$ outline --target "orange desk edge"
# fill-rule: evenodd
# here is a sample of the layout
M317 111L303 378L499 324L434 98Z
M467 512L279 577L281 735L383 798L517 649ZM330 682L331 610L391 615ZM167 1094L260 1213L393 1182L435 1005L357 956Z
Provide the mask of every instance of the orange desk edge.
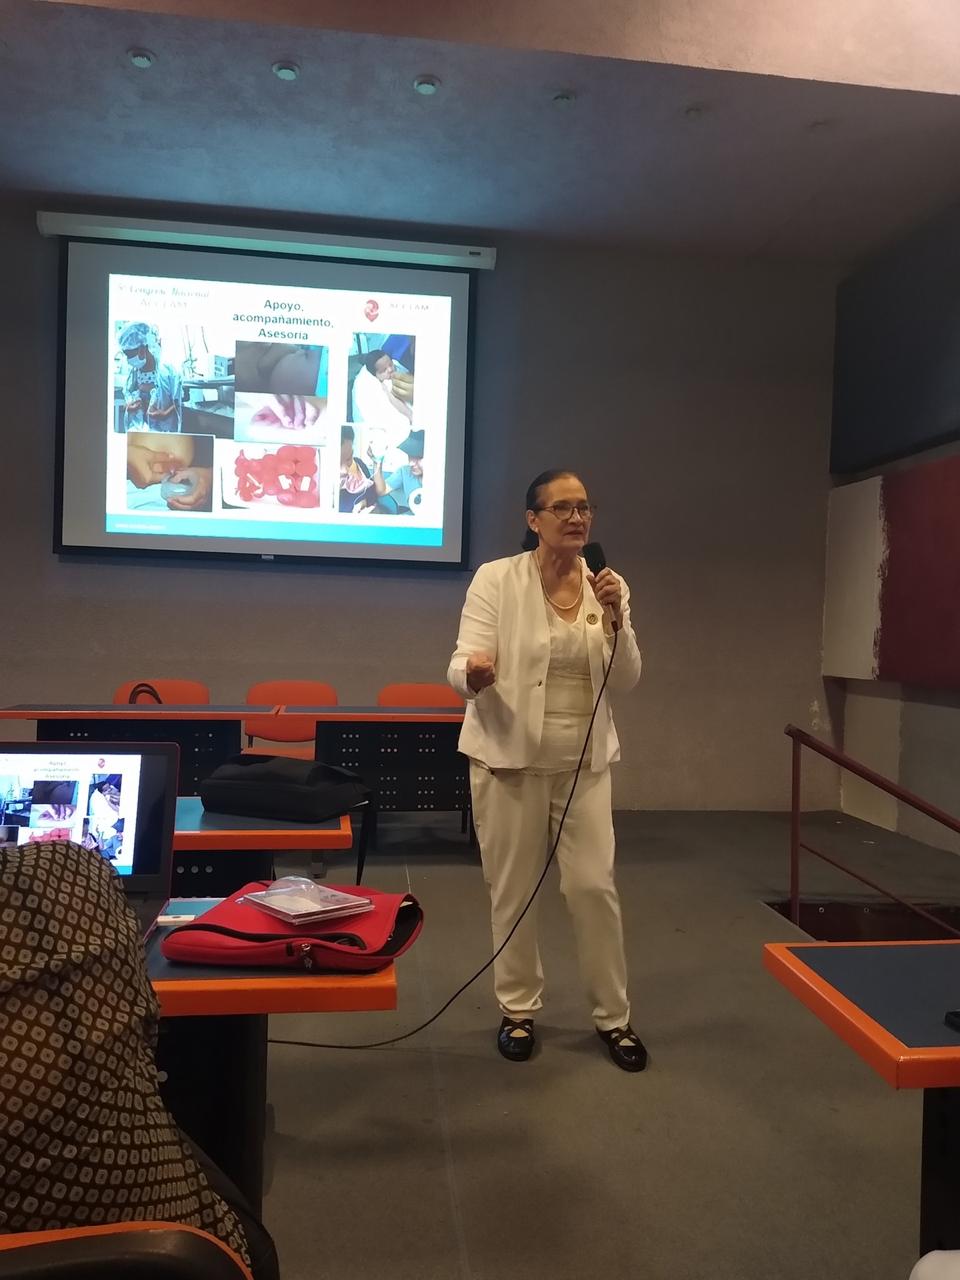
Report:
M282 717L288 715L320 722L365 723L426 723L430 724L445 723L462 724L464 717L463 711L453 708L447 711L429 712L406 711L402 708L362 711L352 711L346 708L340 709L333 707L328 710L295 710L289 706L281 706L278 713Z
M199 854L220 851L261 851L274 849L291 850L332 850L351 849L353 841L352 827L349 815L340 815L339 828L323 830L307 823L293 827L223 830L190 827L174 831L174 852Z
M10 1251L22 1248L47 1245L63 1241L80 1240L100 1236L119 1236L118 1247L122 1248L123 1239L129 1232L162 1231L178 1231L198 1236L218 1247L229 1256L236 1266L240 1275L252 1280L252 1274L240 1258L222 1241L210 1233L185 1224L152 1220L134 1220L94 1226L67 1228L36 1232L0 1234L0 1250Z
M931 1088L960 1086L960 1050L948 1047L914 1048L905 1045L804 963L801 953L805 948L851 946L959 945L940 942L919 941L884 943L869 942L847 943L772 943L764 945L764 964L768 971L894 1088Z
M0 708L0 720L105 720L125 718L151 720L228 720L240 722L248 718L251 713L246 710L211 710L208 704L197 704L195 709L183 707L175 710L156 704L117 704L110 710L68 709L60 710L37 707L18 709ZM276 705L266 710L257 711L256 715L279 715L281 707Z
M293 971L288 974L258 977L187 979L154 979L152 984L159 1001L162 1015L167 1017L184 1016L265 1014L323 1012L358 1012L391 1010L397 1007L397 985L395 969L392 965L374 974L330 974L314 976Z

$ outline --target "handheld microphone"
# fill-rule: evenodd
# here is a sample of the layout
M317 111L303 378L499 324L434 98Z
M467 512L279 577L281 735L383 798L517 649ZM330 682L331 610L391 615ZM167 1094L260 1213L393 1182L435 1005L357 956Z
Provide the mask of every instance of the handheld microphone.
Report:
M591 573L595 577L608 566L600 542L591 542L584 545L582 549L582 554ZM603 610L614 632L619 631L620 626L614 617L612 607L604 604Z

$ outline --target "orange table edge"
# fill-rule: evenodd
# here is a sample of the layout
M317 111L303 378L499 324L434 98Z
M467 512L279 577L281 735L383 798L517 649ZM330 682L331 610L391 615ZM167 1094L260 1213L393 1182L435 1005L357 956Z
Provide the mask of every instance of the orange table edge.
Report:
M831 943L770 943L764 945L764 965L769 972L886 1081L896 1089L956 1087L960 1084L960 1051L949 1047L912 1048L904 1044L806 965L797 953L806 948L869 946L954 945L936 941L881 943L871 942Z
M463 711L453 708L443 712L406 711L401 708L363 711L332 708L328 710L306 709L295 709L291 706L280 706L278 713L280 717L289 716L321 722L366 723L427 723L432 724L443 723L462 724L464 717Z
M85 720L89 721L127 718L149 720L220 720L243 721L251 716L278 715L281 710L280 704L270 707L239 710L212 710L205 704L197 704L196 708L179 707L175 710L154 704L117 704L111 709L96 710L82 709L46 709L38 707L19 709L0 708L0 720Z
M175 853L199 853L223 851L308 850L339 850L352 848L353 840L352 826L349 815L340 815L338 829L324 829L305 823L295 827L224 830L189 828L175 830L173 845Z
M260 977L196 979L155 979L152 984L159 1001L162 1017L214 1015L384 1011L397 1007L397 985L395 967L391 965L373 974L330 974L314 976L298 972Z
M117 1247L122 1250L124 1238L131 1232L166 1232L171 1231L194 1235L217 1247L229 1256L240 1275L248 1280L253 1280L252 1273L243 1262L224 1242L210 1233L189 1225L161 1220L134 1220L101 1225L65 1228L34 1232L18 1232L0 1235L0 1251L10 1251L70 1241L81 1241L95 1237L120 1236Z

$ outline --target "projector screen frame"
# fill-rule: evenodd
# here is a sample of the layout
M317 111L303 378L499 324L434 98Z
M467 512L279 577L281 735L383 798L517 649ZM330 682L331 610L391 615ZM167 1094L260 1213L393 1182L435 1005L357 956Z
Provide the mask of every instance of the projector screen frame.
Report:
M53 552L63 558L106 563L119 560L233 562L242 566L280 564L360 570L364 568L395 571L462 572L469 567L469 535L470 531L476 300L478 271L489 267L422 262L381 261L374 264L360 262L356 256L335 257L325 254L320 261L332 265L376 265L398 270L410 269L426 273L456 274L467 278L466 333L464 360L463 472L460 511L460 558L453 560L406 559L399 557L313 555L295 551L260 552L245 550L148 546L86 545L63 540L65 466L67 322L70 245L105 245L105 236L56 234L59 243L58 272L57 380L54 454L55 468ZM123 239L117 247L153 250L190 250L228 258L276 260L317 264L317 255L217 246L161 243L155 240L142 242Z

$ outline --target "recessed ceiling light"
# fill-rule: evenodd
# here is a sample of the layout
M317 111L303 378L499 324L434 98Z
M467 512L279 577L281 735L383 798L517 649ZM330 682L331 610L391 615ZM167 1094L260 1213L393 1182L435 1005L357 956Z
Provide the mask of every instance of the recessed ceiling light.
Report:
M432 96L436 94L441 86L441 82L439 78L433 75L418 75L413 82L413 87L416 92L423 96Z
M837 122L831 118L821 118L810 121L807 126L809 132L819 132L829 130L835 127Z
M575 91L567 89L568 90L561 90L553 94L552 99L553 103L561 106L570 105L576 100L577 96Z
M685 117L692 120L700 119L708 110L707 104L702 103L691 103L685 107L684 112Z
M127 51L129 59L134 66L141 69L147 69L151 67L155 60L155 55L148 50L140 48L132 48Z
M272 70L278 79L287 82L292 82L298 80L300 73L300 68L295 62L285 60L272 63Z

